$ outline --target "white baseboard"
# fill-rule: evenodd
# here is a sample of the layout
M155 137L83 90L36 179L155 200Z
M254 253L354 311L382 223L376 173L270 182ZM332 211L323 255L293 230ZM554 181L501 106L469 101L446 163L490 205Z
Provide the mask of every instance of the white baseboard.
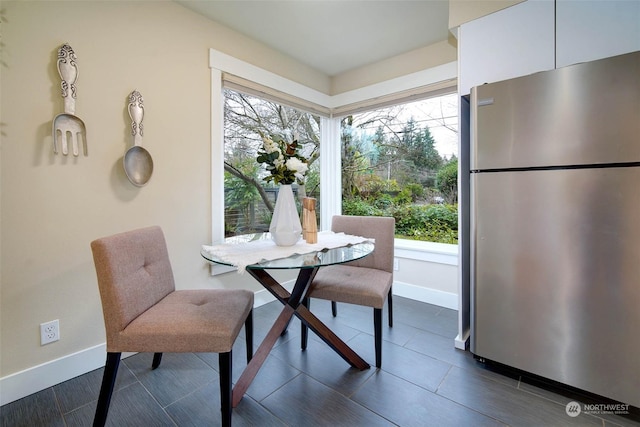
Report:
M455 343L455 347L460 350L467 350L469 347L469 340L471 337L471 332L468 328L466 331L463 331L456 336Z
M104 366L106 358L106 342L99 345L44 363L4 377L0 378L0 406L7 404L40 391ZM276 299L265 289L255 292L254 307L259 307ZM290 289L294 283L284 283L285 288ZM134 353L122 354L124 358Z
M446 292L418 286L401 282L394 281L393 286L393 294L415 300L455 310L458 310L458 295L455 293Z
M17 400L104 366L106 355L106 344L101 344L27 369L4 377L0 378L0 406ZM452 309L457 309L458 303L458 298L456 294L425 288L400 282L394 282L393 289L394 295L400 296ZM258 307L276 299L267 291L261 290L255 293L254 307ZM295 282L291 281L284 284L285 288L290 290Z
M4 377L0 378L0 406L22 398L55 385L104 366L106 358L106 344L102 344L50 361Z
M458 334L455 339L455 348L462 350L467 350L468 348L469 341L470 337L470 332L471 331L467 330L462 333L463 334Z
M265 289L258 290L254 294L254 309L268 303L277 300L274 296ZM295 280L290 280L281 284L287 291L291 292L295 284Z
M422 287L402 282L394 281L393 286L393 294L422 302L427 303L454 310L458 310L458 298L457 294ZM254 298L254 307L258 307L264 304L274 301L276 299L267 290L263 289L256 292ZM284 287L290 291L295 281L285 282Z
M256 291L254 294L254 308L256 308L273 301L275 301L275 297L271 294L265 289L261 289L263 290Z

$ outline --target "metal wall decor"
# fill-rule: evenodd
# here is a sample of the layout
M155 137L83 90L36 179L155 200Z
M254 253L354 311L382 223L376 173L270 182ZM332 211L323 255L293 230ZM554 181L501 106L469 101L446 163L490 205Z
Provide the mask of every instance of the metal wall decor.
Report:
M68 146L69 142L71 143L73 155L78 157L79 153L79 139L82 139L82 143L85 157L88 155L88 150L86 136L86 128L84 123L80 118L75 115L76 83L78 77L77 58L72 48L68 44L64 44L58 51L57 69L61 79L61 92L64 102L64 113L58 114L53 121L53 150L56 155L59 151L59 145L63 155L67 155L69 151Z
M123 161L124 170L130 182L134 185L140 187L145 186L151 177L153 170L153 161L148 151L141 146L144 126L143 127L144 111L144 102L141 94L135 89L129 96L128 112L132 121L131 126L131 133L133 137L133 146L129 148L125 154Z

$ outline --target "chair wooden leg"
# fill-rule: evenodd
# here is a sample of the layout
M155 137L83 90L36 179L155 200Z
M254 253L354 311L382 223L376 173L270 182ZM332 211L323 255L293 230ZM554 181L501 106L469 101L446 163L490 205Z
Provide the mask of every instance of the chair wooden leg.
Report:
M306 350L308 342L308 328L305 323L301 321L301 348L302 350ZM301 303L308 309L309 309L310 305L310 298L304 298Z
M245 327L246 349L247 363L249 363L253 356L253 310L251 310L248 315L245 321Z
M164 353L154 353L154 355L152 363L152 370L154 370L160 365L162 358L162 354Z
M381 369L382 345L382 309L374 308L374 331L375 351L376 367Z
M225 353L219 353L219 364L220 386L222 421L221 425L224 427L231 427L232 405L232 351Z
M388 293L387 301L388 305L388 319L389 327L393 327L393 310L392 293L391 288Z
M331 301L331 304L332 316L335 317L337 316L337 303L335 301Z
M95 416L94 415L93 427L101 427L105 426L110 403L121 357L121 353L108 352L107 355L101 387L99 394Z

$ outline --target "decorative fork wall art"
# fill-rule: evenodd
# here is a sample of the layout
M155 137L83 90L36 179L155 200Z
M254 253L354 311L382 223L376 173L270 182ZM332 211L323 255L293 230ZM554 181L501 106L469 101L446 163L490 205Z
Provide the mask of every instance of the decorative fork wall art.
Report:
M86 128L84 123L80 118L75 115L76 83L78 77L77 58L73 50L70 45L64 44L58 51L57 69L61 78L61 92L64 102L64 113L58 114L53 121L53 150L56 155L59 151L59 146L63 155L68 155L69 150L68 148L70 142L73 154L76 158L79 154L79 140L81 138L85 157L88 155L88 151L86 135Z

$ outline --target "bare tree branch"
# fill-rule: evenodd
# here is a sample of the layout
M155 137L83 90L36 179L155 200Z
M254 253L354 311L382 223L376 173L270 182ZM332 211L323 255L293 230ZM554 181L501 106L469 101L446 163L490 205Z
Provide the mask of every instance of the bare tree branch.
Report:
M274 208L267 195L263 187L259 181L252 177L246 175L225 161L224 164L224 170L234 176L255 187L260 195L263 202L269 211L273 212Z

